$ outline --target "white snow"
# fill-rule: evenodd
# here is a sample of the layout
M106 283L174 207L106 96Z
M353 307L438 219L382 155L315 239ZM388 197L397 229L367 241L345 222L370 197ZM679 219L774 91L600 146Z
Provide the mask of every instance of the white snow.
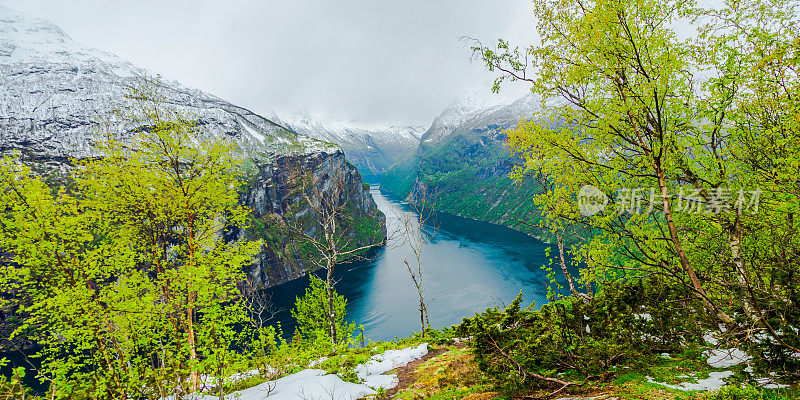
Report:
M652 377L646 376L648 382L664 386L670 388L683 391L698 391L717 390L725 386L724 380L735 373L731 371L724 371L720 372L709 372L709 378L698 380L697 383L687 382L676 385L672 385L665 383L655 381ZM688 378L690 376L683 376Z
M355 371L358 377L363 380L372 375L378 375L386 372L406 365L412 361L422 357L428 353L428 343L423 343L416 347L412 347L399 350L389 350L383 353L371 357L371 359L364 364L360 364L355 367Z
M791 385L782 384L775 382L772 378L768 377L763 377L759 378L755 378L754 381L761 387L769 389L776 389L789 387Z
M365 385L376 390L380 387L387 389L391 389L395 387L399 384L399 380L396 374L392 374L390 375L371 375L366 377L363 382Z
M716 349L708 351L704 354L709 357L707 360L708 365L715 368L727 368L745 363L753 359L743 351L735 348L731 349Z
M746 352L736 348L729 348L727 349L713 349L709 350L704 353L708 358L706 361L708 365L714 368L728 368L742 364L748 364L744 370L749 374L753 374L754 370L749 363L752 359ZM710 372L708 378L699 380L695 383L690 382L674 385L655 381L653 377L647 377L648 382L657 384L674 389L685 391L706 390L716 390L726 385L723 380L735 374L733 371L722 371L718 372ZM752 380L760 386L766 388L780 388L788 386L775 382L771 377L757 377ZM708 331L702 338L713 347L719 345L719 338L717 334ZM661 357L670 357L665 352ZM689 378L695 375L682 377Z
M44 157L70 157L81 158L98 155L92 145L100 133L97 125L98 121L106 122L112 132L126 137L133 127L112 116L112 110L129 107L131 101L125 98L127 87L136 85L141 77L157 75L113 54L88 47L74 41L51 21L5 7L0 6L0 81L3 87L0 91L0 110L6 119L0 139L0 147L13 150L23 147ZM283 153L282 141L287 140L298 143L293 152L337 151L310 138L300 137L286 131L278 124L202 91L164 80L161 93L178 112L198 118L203 122L199 129L210 136L227 139L249 152L270 155Z
M279 116L280 123L299 134L339 145L346 149L351 148L373 148L373 144L382 147L388 146L410 148L417 145L421 136L427 128L422 126L408 125L366 125L356 121L349 121L342 118L326 118L304 112L295 112Z
M398 380L396 375L382 375L388 371L405 366L409 363L424 356L428 353L428 346L426 342L418 346L397 350L389 350L383 353L372 356L366 363L356 366L355 371L358 377L363 383L358 384L344 381L336 374L328 374L325 370L317 369L306 369L296 373L243 390L228 394L224 399L251 400L355 400L375 393L377 388L391 389L397 386ZM255 370L233 375L229 380L233 381L251 376L259 371ZM199 400L217 400L218 396L206 395L195 398ZM323 357L310 363L318 366L327 359Z
M294 374L289 375L273 381L266 382L251 388L229 394L224 399L249 400L315 400L319 399L332 400L354 400L377 393L366 385L345 382L338 376L319 369L306 369ZM197 398L201 400L217 400L218 396L207 395Z
M242 125L248 133L254 138L260 142L262 143L266 140L266 136L258 132L251 127L246 123Z
M652 317L651 314L647 313L644 313L640 314L636 314L634 315L635 319L639 319L647 321L652 321Z
M310 361L308 367L311 368L315 367L322 364L323 363L328 360L328 357L323 357L325 356L318 358L320 359Z
M257 369L252 370L233 374L224 380L224 382L232 383L240 381L258 375L260 371ZM217 378L209 375L201 375L200 378L201 386L206 387L217 387Z
M714 346L718 345L719 340L715 334L711 332L707 332L703 337L704 340L711 345Z

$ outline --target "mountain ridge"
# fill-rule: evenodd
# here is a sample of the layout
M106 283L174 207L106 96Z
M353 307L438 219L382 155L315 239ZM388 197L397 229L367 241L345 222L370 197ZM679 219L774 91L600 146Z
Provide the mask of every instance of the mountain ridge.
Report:
M76 43L51 21L0 6L0 95L0 156L19 153L23 161L47 179L67 175L74 159L102 156L94 147L101 129L106 129L123 142L133 137L140 126L114 115L115 110L131 106L132 100L126 97L127 90L143 82L156 84L160 101L178 113L196 118L198 132L236 145L238 156L256 165L240 202L252 210L251 217L261 225L278 223L286 214L297 188L291 186L292 165L306 165L326 189L331 190L324 171L339 170L346 179L348 198L356 217L378 223L383 218L355 168L345 160L344 154L338 146L294 133L275 121L197 89L152 78L153 74L115 55ZM271 286L306 274L314 264L297 256L291 248L271 248L264 246L248 272L262 286ZM240 230L233 240L247 238L262 239L270 230ZM356 239L361 245L377 243L365 236ZM59 177L49 181L59 184L64 183Z
M125 90L156 75L111 53L85 46L74 41L56 25L48 20L0 6L0 84L4 89L0 94L0 128L6 133L0 140L0 155L16 151L33 155L38 159L62 156L77 158L97 156L92 144L100 119L108 119L114 109L126 107L131 103L125 99ZM277 122L200 90L184 86L175 81L167 82L160 81L159 90L165 102L175 107L179 112L198 117L200 128L206 133L231 140L251 153L280 154L290 148L294 151L315 150L336 153L335 146L294 134ZM112 118L105 123L117 124L111 129L121 133L128 132L132 128ZM56 168L63 160L50 163Z
M401 154L417 145L425 128L420 126L410 125L393 125L366 127L358 126L358 122L338 120L327 120L305 113L294 113L278 117L282 124L295 133L315 138L319 140L335 143L343 149L348 160L354 164L362 174L370 179L377 179Z
M542 109L540 99L531 92L509 104L470 106L475 104L458 98L437 117L423 136L419 146L406 153L388 169L382 183L381 189L412 201L432 200L435 210L478 220L504 225L542 239L548 239L548 233L531 225L540 218L539 212L529 199L541 189L532 181L515 182L508 175L519 160L507 145L507 130L514 127L521 119L534 118Z

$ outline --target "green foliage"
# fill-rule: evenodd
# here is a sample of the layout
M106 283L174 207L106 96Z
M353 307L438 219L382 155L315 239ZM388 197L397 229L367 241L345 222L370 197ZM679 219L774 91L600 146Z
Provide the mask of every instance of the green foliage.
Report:
M748 386L743 388L735 386L728 386L719 390L710 397L710 400L759 400L763 399L760 391L752 386Z
M710 393L701 393L695 392L682 394L677 397L677 400L790 400L800 398L800 392L795 388L773 389L765 389L752 386L740 386L730 385Z
M18 367L13 369L10 377L0 376L0 400L15 400L28 398L32 400L34 399L30 394L30 389L25 386L22 381L24 378L26 373L24 367ZM8 362L8 360L0 358L0 367L5 366Z
M479 44L473 49L490 70L500 73L496 88L504 81L525 81L544 101L544 111L508 132L510 146L524 159L511 176L521 183L533 176L545 176L551 184L530 199L540 210L547 225L591 227L592 239L577 243L572 252L577 262L586 265L581 271L582 282L609 287L607 282L656 275L683 295L673 300L709 330L724 324L729 341L749 350L762 368L779 368L789 375L800 366L790 355L800 347L798 293L794 288L800 284L800 222L795 216L800 209L799 170L800 111L798 66L800 62L797 2L780 0L727 1L711 10L700 7L694 2L643 0L617 1L534 0L533 8L541 41L518 49L502 39L490 47ZM580 213L577 200L581 188L589 183L611 197L605 211L589 216ZM758 211L740 207L739 191L761 191ZM682 21L692 22L700 34L684 39L674 27ZM639 199L627 197L619 188L643 191ZM695 209L687 207L686 193L696 193ZM630 211L628 199L642 202L640 211Z
M504 311L493 307L471 318L467 318L456 328L459 335L471 337L470 344L479 367L502 391L511 392L547 382L533 379L537 376L551 377L561 374L578 379L586 379L592 376L601 376L618 365L639 365L653 362L652 349L677 351L690 342L682 338L697 338L700 331L693 323L692 315L681 308L658 308L653 305L676 298L681 292L656 282L638 282L625 285L610 283L597 295L588 302L576 297L567 297L550 302L538 310L521 307L521 294Z
M133 106L118 116L141 128L131 142L123 145L110 135L97 149L105 157L81 161L73 172L74 188L53 191L14 158L0 160L0 236L4 249L14 254L13 264L5 266L0 282L1 291L21 294L13 300L29 316L13 335L34 332L34 339L43 346L40 379L49 382L54 399L156 398L199 390L199 375L227 376L244 360L230 349L236 335L234 328L245 316L238 300L237 283L242 280L242 268L249 264L260 243L254 242L225 242L224 233L233 226L246 226L247 211L238 204L238 164L228 144L202 137L189 117L175 114L160 101L155 84L130 91Z
M303 340L314 342L322 338L330 339L327 311L328 307L328 289L325 282L314 275L310 275L310 284L303 297L297 297L294 307L291 311L291 316L297 320L297 332L295 336L301 335ZM347 300L333 290L332 300L336 318L335 323L339 337L344 339L345 344L350 342L356 329L355 323L345 322Z
M436 143L423 143L418 150L397 161L386 173L380 187L404 199L414 190L415 182L426 186L429 193L436 193L433 206L435 210L508 226L519 231L547 239L551 236L547 231L538 227L541 217L537 207L530 199L543 190L535 181L516 182L508 177L508 166L513 160L508 148L502 141L493 137L488 138L472 133L455 133ZM489 132L501 131L504 127L493 127Z

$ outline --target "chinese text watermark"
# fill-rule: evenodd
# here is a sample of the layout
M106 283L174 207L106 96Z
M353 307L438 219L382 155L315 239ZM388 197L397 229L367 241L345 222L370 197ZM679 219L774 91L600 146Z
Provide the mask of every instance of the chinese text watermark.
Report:
M715 215L736 211L739 215L749 211L752 215L757 213L762 192L759 187L754 190L718 188L702 189L681 187L676 193L671 193L655 188L619 188L614 198L614 212L618 214L646 214L659 210L663 211L668 202L673 213L707 214ZM578 203L581 214L585 216L592 216L604 210L610 201L609 197L599 189L590 185L584 185L578 193Z

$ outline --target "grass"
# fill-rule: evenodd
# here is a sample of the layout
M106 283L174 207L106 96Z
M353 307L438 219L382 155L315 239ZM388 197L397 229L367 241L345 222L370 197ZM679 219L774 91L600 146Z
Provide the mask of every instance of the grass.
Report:
M404 338L383 342L369 342L363 347L340 348L334 355L324 346L320 347L294 348L290 345L278 352L269 364L279 369L280 373L269 376L255 376L226 387L228 393L250 387L308 368L309 363L322 357L328 358L314 367L337 374L345 381L359 382L354 370L356 365L366 362L372 356L389 350L413 347L425 342L429 343L430 349L443 348L444 352L419 364L413 373L415 382L397 393L395 398L406 400L428 399L433 400L463 399L468 400L508 399L516 397L496 391L490 380L480 371L469 348L453 344L451 330L432 331L424 338L417 334ZM629 400L800 400L800 387L781 389L760 389L744 386L745 378L742 366L730 368L737 373L727 380L728 386L716 392L686 392L648 382L647 377L652 377L655 381L673 384L707 378L710 372L723 370L712 368L706 364L702 352L703 348L691 348L667 358L657 355L642 355L639 364L620 368L612 373L606 380L589 380L582 384L570 388L562 397L580 396ZM385 391L380 391L374 399L385 399ZM571 377L577 383L583 378Z
M468 348L461 348L450 346L445 353L432 358L417 367L415 374L417 380L412 386L399 393L397 398L409 400L420 399L433 399L437 400L452 399L469 399L473 400L484 399L503 398L500 394L491 390L491 386L485 377L479 371Z

